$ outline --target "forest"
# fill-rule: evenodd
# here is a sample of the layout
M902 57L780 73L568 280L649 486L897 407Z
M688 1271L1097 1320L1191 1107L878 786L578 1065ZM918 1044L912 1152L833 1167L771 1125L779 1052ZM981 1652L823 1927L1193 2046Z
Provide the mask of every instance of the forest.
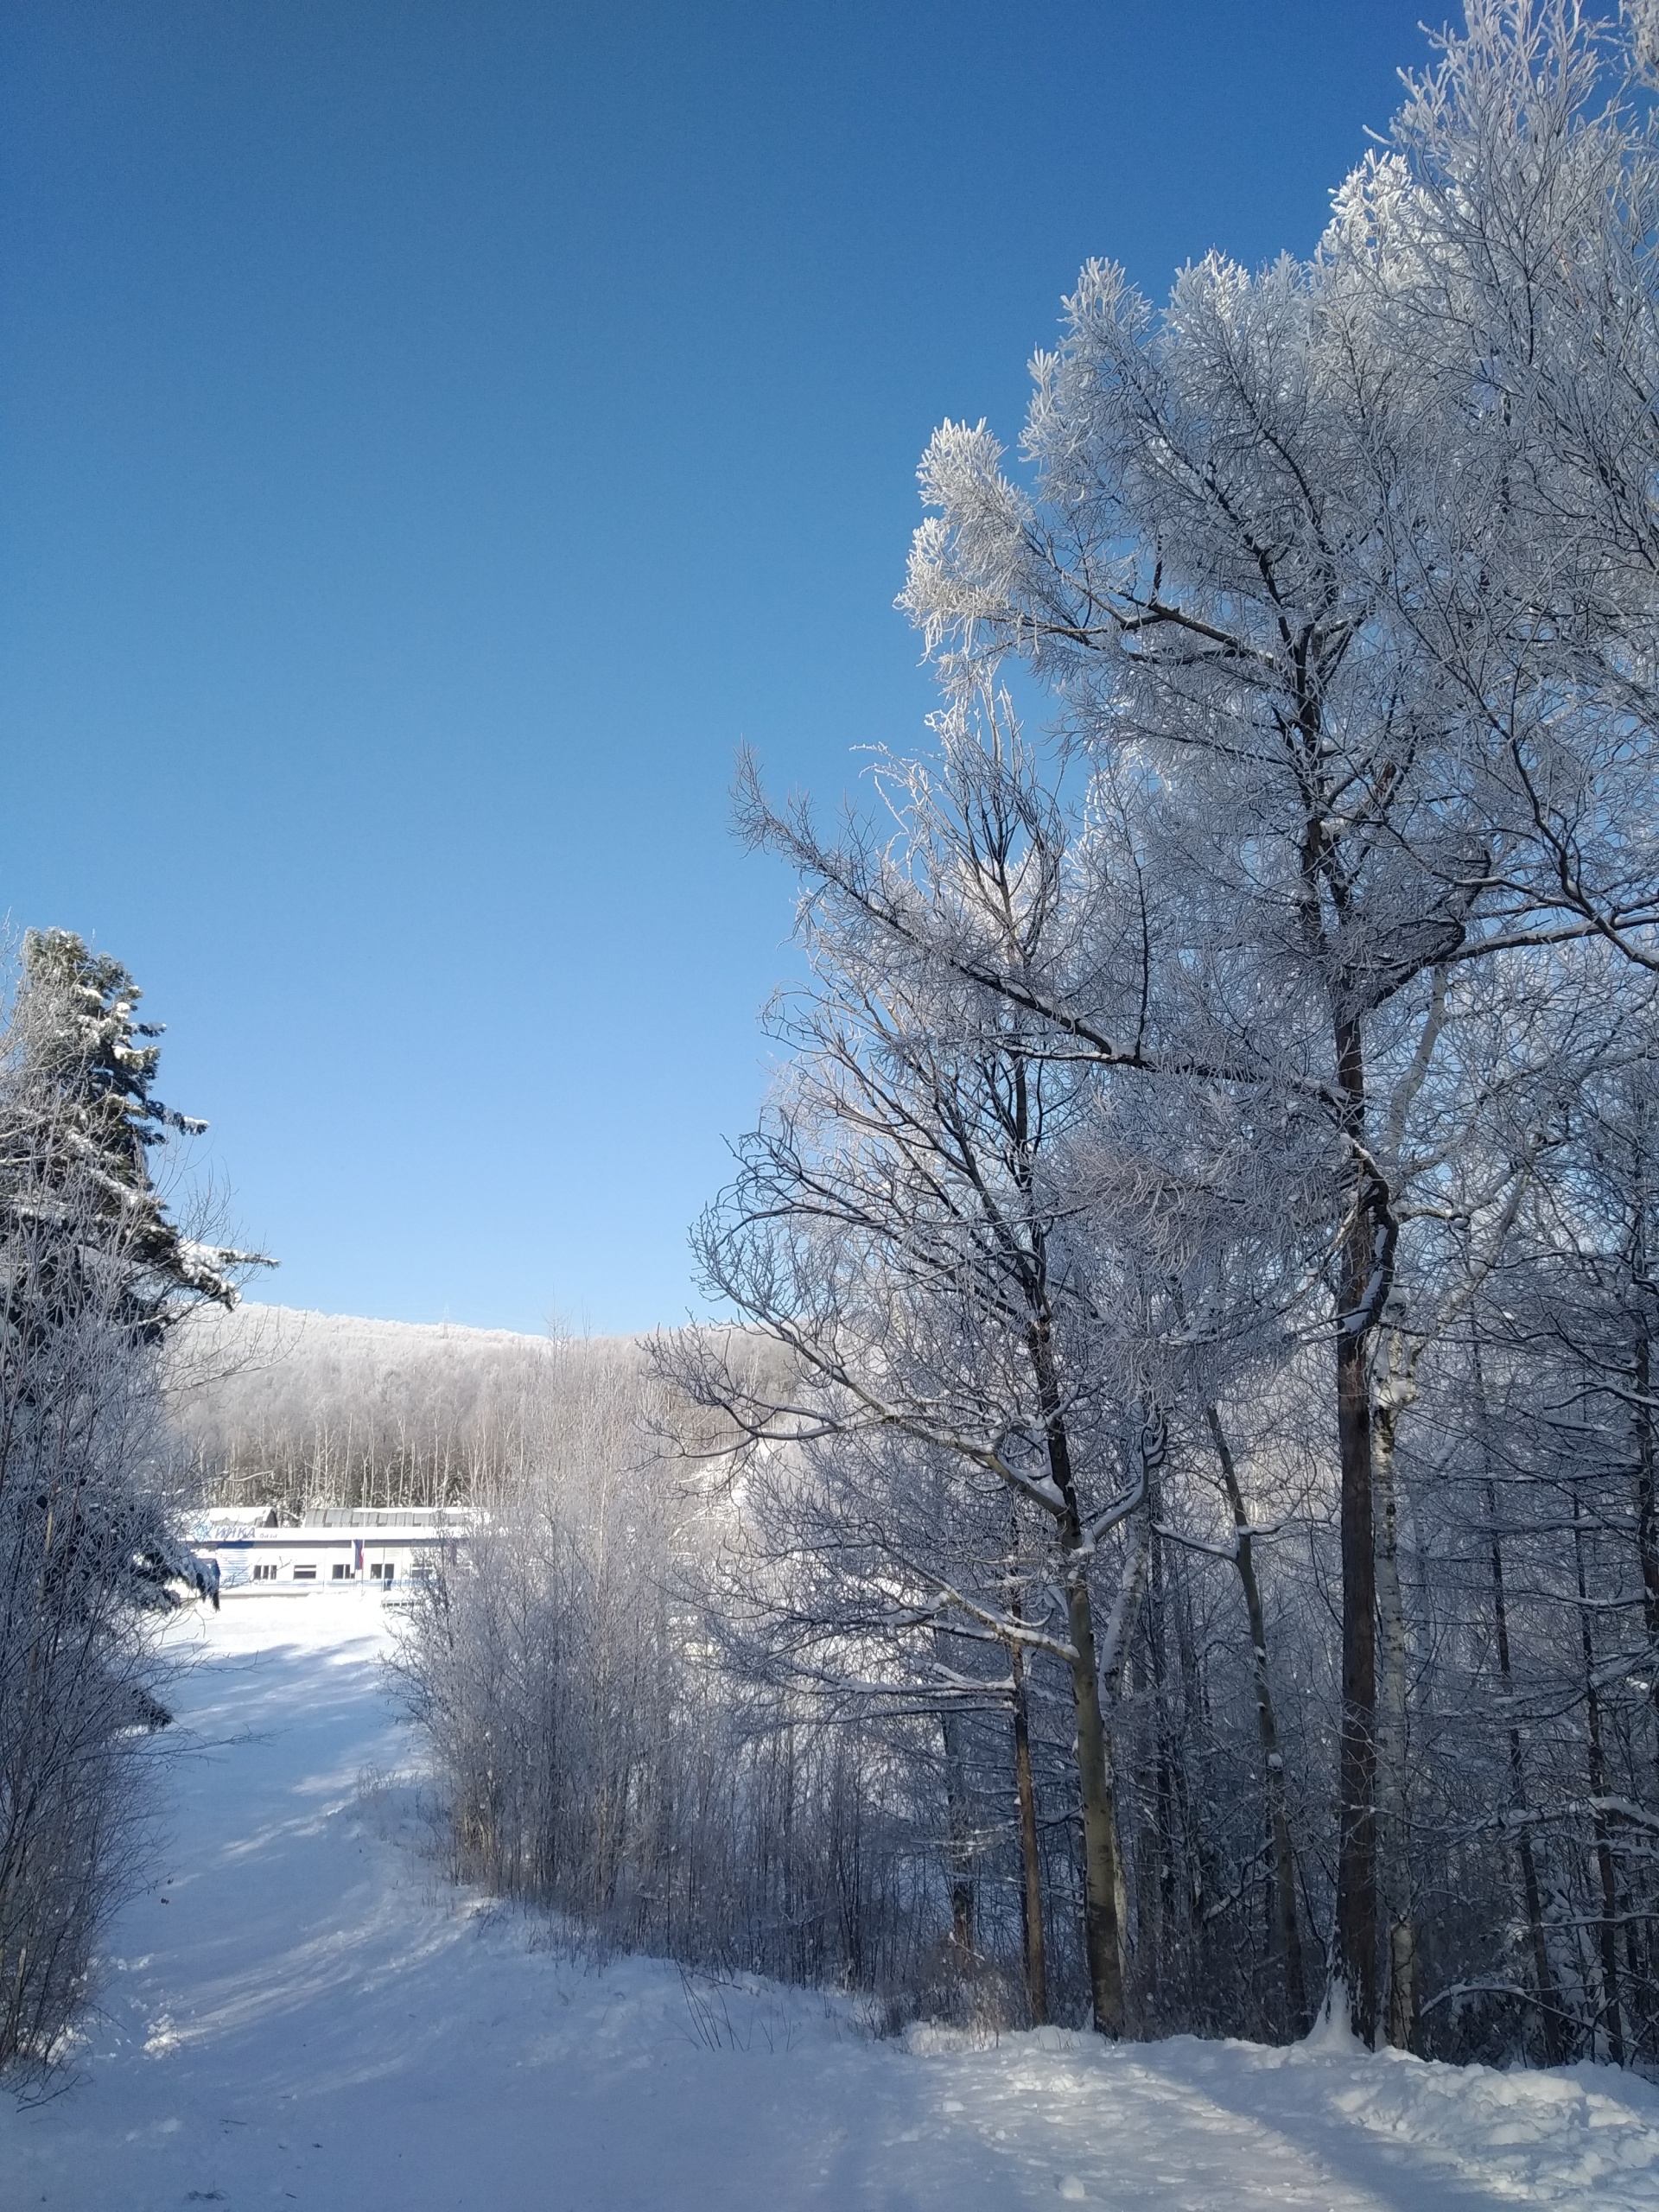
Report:
M0 1568L44 1595L7 1613L9 1637L70 1622L100 1687L63 1770L111 1808L144 1637L89 1533L60 1586L48 1494L155 1501L149 1586L167 1580L166 1511L188 1500L473 1504L477 1534L404 1612L396 1670L426 1738L454 1872L556 1916L576 1940L861 1992L881 2028L917 2019L1295 2040L1324 2012L1366 2042L1454 2060L1659 2063L1659 1513L1655 1360L1659 1186L1659 13L1591 17L1560 0L1473 0L1375 149L1340 187L1316 251L1251 271L1214 256L1183 269L1159 306L1106 261L1083 269L1012 458L988 425L942 424L919 469L925 509L900 601L940 685L927 743L870 756L864 808L830 823L740 765L739 833L795 872L801 979L768 1008L779 1078L692 1239L707 1319L642 1340L519 1339L230 1311L239 1255L105 1205L110 1172L53 1133L89 1082L36 1045L49 978L20 992L6 1135L6 1361L0 1376ZM46 2048L91 1940L96 1868L61 1967L37 1967L24 1783L14 1760L0 1802L0 2056ZM65 1699L0 1651L0 1683L56 1726ZM148 1074L93 1089L128 1132L149 1113ZM73 1401L104 1459L48 1417Z
M785 1072L694 1241L710 1305L741 1321L661 1338L643 1398L667 1388L714 1421L696 1482L631 1492L554 1472L511 1554L447 1593L410 1662L449 1779L458 1850L489 1878L655 1942L890 1988L896 2002L1091 2022L1101 2033L1297 2035L1329 2003L1368 2041L1447 2056L1656 2058L1659 1568L1654 1444L1655 768L1659 350L1654 23L1480 0L1342 188L1316 253L1250 272L1214 256L1183 270L1158 308L1107 262L1084 269L1057 346L1038 354L1016 469L987 426L942 425L922 461L923 521L902 599L942 686L930 749L874 756L868 812L827 829L742 769L740 828L797 871L806 980L771 1010Z

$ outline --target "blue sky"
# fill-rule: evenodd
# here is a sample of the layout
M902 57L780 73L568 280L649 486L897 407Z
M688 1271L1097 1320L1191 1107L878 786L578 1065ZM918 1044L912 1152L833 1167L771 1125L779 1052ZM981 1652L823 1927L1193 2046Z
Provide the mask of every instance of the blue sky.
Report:
M10 0L0 10L0 904L15 924L75 927L130 964L167 1030L164 1094L214 1125L197 1154L236 1230L283 1260L256 1294L336 1312L521 1327L640 1328L680 1318L694 1299L684 1239L767 1080L758 1007L790 967L791 886L730 839L727 798L737 743L832 806L857 780L859 745L917 743L931 694L893 600L917 508L913 467L945 415L1018 432L1026 369L1085 256L1110 255L1159 296L1177 264L1215 245L1251 262L1313 244L1332 187L1396 104L1396 68L1424 60L1421 0L743 4L474 0Z

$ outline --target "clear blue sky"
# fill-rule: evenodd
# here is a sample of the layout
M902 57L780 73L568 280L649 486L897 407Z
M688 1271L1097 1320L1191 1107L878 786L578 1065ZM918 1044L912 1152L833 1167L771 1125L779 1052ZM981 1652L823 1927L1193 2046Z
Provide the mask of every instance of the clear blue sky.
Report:
M75 927L130 964L167 1030L164 1095L213 1122L199 1161L223 1184L233 1226L283 1262L256 1294L333 1311L537 1329L551 1313L599 1330L675 1320L693 1300L684 1236L766 1082L757 1008L789 966L790 885L729 839L727 797L738 741L833 805L858 777L858 745L917 742L931 698L912 635L892 607L917 509L913 466L945 415L1018 431L1028 359L1087 255L1111 255L1160 296L1177 264L1216 245L1251 262L1313 244L1331 188L1396 105L1396 67L1424 60L1421 0L1202 0L1202 4L976 0L8 0L0 10L0 903L15 924Z

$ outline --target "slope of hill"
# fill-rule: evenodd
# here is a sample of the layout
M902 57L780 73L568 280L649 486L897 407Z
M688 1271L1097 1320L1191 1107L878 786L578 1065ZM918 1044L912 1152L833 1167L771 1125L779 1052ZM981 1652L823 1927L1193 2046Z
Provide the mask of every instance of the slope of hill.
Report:
M458 1497L520 1458L563 1395L606 1381L620 1389L643 1372L642 1339L567 1338L326 1315L246 1304L229 1313L206 1308L180 1331L169 1352L174 1433L180 1469L188 1488L216 1498L275 1501L296 1509L317 1497L340 1503L436 1503Z

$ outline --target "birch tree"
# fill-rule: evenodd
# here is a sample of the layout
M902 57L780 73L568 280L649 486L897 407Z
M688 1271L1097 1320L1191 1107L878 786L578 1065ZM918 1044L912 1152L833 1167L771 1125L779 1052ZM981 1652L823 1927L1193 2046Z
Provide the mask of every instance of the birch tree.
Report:
M1106 1315L1114 1291L1069 1231L1082 1201L1057 1164L1088 1102L1076 1076L1023 1050L1024 1018L919 955L906 968L810 859L803 923L817 980L785 1024L795 1056L779 1109L741 1149L741 1178L698 1234L707 1287L786 1348L798 1383L782 1401L737 1391L717 1357L676 1369L689 1388L725 1406L754 1438L806 1443L883 1431L1001 1489L1022 1527L1040 1528L1046 1566L1021 1603L951 1579L952 1531L892 1526L876 1540L931 1597L920 1609L959 1635L989 1637L1007 1653L1043 1650L1065 1668L1071 1687L1086 1876L1085 1945L1095 2026L1115 2035L1126 2026L1119 1847L1104 1700L1141 1597L1147 1559L1149 1474L1162 1454L1158 1382ZM908 880L942 931L995 938L1001 958L1031 968L1052 961L1068 925L1062 836L1004 713L992 702L983 731L951 724L937 784L918 766L886 772L901 796ZM1096 1618L1103 1577L1110 1593L1103 1624ZM798 823L796 842L804 859L811 833Z
M1325 1113L1331 1138L1327 1214L1339 1255L1331 1306L1344 1565L1338 1972L1363 2034L1377 2024L1375 1363L1400 1255L1401 1212L1378 1147L1390 1087L1435 1040L1435 973L1588 931L1646 962L1649 791L1633 691L1648 605L1630 447L1611 491L1597 474L1646 401L1644 177L1630 121L1591 129L1584 112L1598 67L1592 35L1564 9L1483 6L1400 119L1401 155L1357 173L1318 257L1249 273L1213 256L1183 271L1158 313L1107 263L1085 268L1058 350L1039 355L1019 480L986 429L945 424L923 461L924 494L938 512L918 531L905 599L949 685L977 683L1011 653L1055 689L1070 726L1102 760L1142 762L1154 782L1160 859L1205 887L1192 921L1216 986L1212 1065L1243 1084L1297 1088ZM1574 446L1575 360L1606 339L1587 307L1587 269L1604 323L1615 296L1628 307L1618 372L1596 374L1593 422ZM1115 1067L1147 1067L1149 1058L1077 996L1041 1002L1055 1030ZM1527 276L1548 251L1570 270L1539 282L1556 307L1534 328L1553 365L1521 373ZM1510 380L1486 391L1500 318ZM1216 927L1243 958L1217 957Z

